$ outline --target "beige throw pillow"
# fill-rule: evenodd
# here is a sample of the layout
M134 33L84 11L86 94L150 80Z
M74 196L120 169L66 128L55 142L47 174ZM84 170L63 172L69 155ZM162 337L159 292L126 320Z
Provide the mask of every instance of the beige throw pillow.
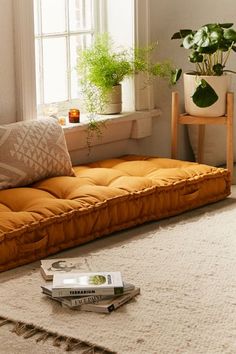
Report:
M59 176L61 175L74 176L70 157L67 148L63 130L56 120L52 118L43 118L35 120L19 122L6 125L0 125L0 189L26 185L48 177Z
M203 163L214 166L218 166L226 164L226 126L216 125L206 125L205 129L204 150ZM188 132L191 146L193 150L196 161L198 157L197 151L198 147L198 127L194 125L188 125ZM236 144L234 144L234 156L236 156ZM236 138L236 128L234 131L234 141Z

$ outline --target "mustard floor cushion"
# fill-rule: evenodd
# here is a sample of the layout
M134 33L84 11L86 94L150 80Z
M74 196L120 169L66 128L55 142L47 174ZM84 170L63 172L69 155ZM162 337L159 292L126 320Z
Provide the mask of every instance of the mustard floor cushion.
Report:
M30 186L0 190L0 271L2 271L43 258L67 248L79 245L110 233L147 222L178 214L183 212L224 198L230 194L230 180L229 172L225 169L189 162L163 158L136 156L128 156L121 158L111 159L74 167L76 177L70 176L62 176L45 179Z

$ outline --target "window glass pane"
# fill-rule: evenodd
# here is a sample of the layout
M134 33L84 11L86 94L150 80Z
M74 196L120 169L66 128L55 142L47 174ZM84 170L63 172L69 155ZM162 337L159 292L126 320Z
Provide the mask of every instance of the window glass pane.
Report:
M71 54L70 52L71 66L71 94L72 98L77 98L80 96L79 81L79 80L76 68L77 64L77 57L80 50L84 48L89 46L91 44L91 40L92 36L90 34L84 35L80 34L82 35L75 35L71 36L70 41L70 48Z
M42 8L42 32L44 33L48 33L63 32L66 30L65 9L65 0L41 0Z
M91 14L92 10L92 5L91 0L69 0L69 27L70 31L75 31L79 30L86 29L88 30L92 28L92 18Z
M55 102L65 100L67 99L67 65L66 44L66 40L64 36L59 38L47 38L43 40L43 54L44 76L44 99L45 103Z

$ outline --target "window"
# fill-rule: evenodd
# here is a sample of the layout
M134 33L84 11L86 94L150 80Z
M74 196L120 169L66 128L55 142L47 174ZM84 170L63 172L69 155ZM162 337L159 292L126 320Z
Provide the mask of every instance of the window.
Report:
M68 104L76 103L80 93L79 83L76 66L78 51L90 45L93 36L99 29L99 24L98 17L94 14L99 12L95 5L95 0L34 0L34 22L35 44L36 82L37 103L39 109L39 113L43 113L45 106L47 110L49 104L56 103L60 111L67 108Z
M36 97L42 108L42 104L58 101L67 110L66 104L72 100L71 105L79 92L78 81L74 68L76 47L88 45L96 31L108 31L117 42L130 46L147 46L150 42L150 26L149 11L150 7L149 0L55 0L13 0L14 19L16 86L17 108L17 120L23 120L36 118ZM136 109L141 110L152 108L152 89L139 90L143 87L142 79L135 79L131 85L125 85L123 99L125 106L124 110L129 111ZM55 67L60 68L59 77L55 73ZM66 48L66 54L61 54L62 48ZM51 87L52 83L56 85L54 93ZM42 17L43 13L47 17L47 23ZM55 40L55 47L49 46ZM34 22L34 11L36 13ZM74 10L78 9L78 13Z

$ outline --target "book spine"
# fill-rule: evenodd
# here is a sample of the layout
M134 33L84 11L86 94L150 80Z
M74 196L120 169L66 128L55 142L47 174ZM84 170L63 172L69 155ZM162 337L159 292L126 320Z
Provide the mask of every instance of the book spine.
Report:
M96 312L109 313L115 310L132 299L137 295L140 294L140 288L138 288L128 294L121 296L121 298L113 299L115 300L111 303L106 305L102 305L98 303L92 304L87 304L81 305L79 309L82 310Z
M81 296L98 295L102 295L104 296L109 295L113 295L121 294L121 296L123 292L123 288L118 288L111 287L107 288L102 288L82 289L62 288L52 288L52 297L63 297L74 296L76 297Z
M123 296L122 297L119 301L119 299L112 304L113 305L108 306L108 311L110 312L118 308L133 298L140 293L140 291L138 288L136 291L130 294L127 294Z
M90 295L92 296L88 296L74 299L65 299L61 298L61 302L65 303L67 306L72 307L80 306L84 304L93 304L100 301L100 300L104 299L104 296L100 295Z

